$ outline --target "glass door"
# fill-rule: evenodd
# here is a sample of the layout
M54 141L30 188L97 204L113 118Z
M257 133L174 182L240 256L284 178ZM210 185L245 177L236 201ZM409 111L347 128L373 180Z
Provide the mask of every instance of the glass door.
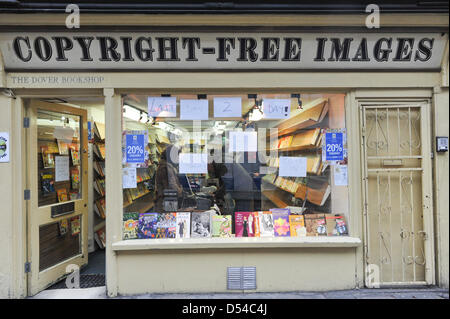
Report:
M30 125L27 136L28 166L28 183L30 191L30 199L28 203L28 260L30 264L30 272L28 276L28 295L34 295L67 275L66 269L72 270L87 263L88 259L87 247L88 243L87 238L88 221L87 214L87 111L63 105L32 100L28 110Z

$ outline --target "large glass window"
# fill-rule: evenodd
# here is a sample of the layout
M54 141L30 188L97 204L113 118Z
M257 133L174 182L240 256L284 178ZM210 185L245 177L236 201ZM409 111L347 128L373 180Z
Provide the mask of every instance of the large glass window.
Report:
M126 95L123 99L123 239L168 238L340 236L348 234L347 144L345 123L344 94L272 94L268 93L246 94L171 94Z

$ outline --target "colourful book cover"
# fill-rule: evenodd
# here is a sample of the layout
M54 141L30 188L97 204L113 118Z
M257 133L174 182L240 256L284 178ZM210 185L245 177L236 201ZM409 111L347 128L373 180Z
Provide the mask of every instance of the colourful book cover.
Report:
M254 237L260 237L260 229L259 212L252 212L253 222Z
M47 147L43 147L41 150L43 162L43 167L46 168L53 168L55 164L54 161L54 156L53 154L49 152Z
M71 230L71 234L72 236L76 236L76 235L80 234L81 230L80 216L75 217L71 218L70 225Z
M348 231L344 216L328 216L327 214L326 219L327 236L343 236L348 235Z
M68 143L62 141L58 139L57 142L58 147L60 156L61 155L69 155Z
M139 219L139 213L137 212L130 212L126 213L123 213L123 239L125 240L130 239L134 239L138 238L137 234L137 230Z
M71 148L71 157L73 166L77 166L80 165L80 156L79 151L78 151L73 148Z
M290 236L289 215L289 210L287 209L274 209L272 211L274 227L274 233L275 237L288 237Z
M176 238L189 238L190 236L190 213L188 212L177 212L176 217L176 222L177 226L176 233Z
M326 236L327 232L325 214L321 213L311 213L309 214L305 214L305 224L307 231L307 236Z
M106 244L106 235L105 228L101 228L103 229L99 229L96 233L96 236L97 238L101 243L103 247L100 248L105 248Z
M235 212L235 230L236 236L234 237L253 237L253 230L252 228L250 233L249 221L249 215L251 215L251 212Z
M69 227L68 223L68 219L64 219L60 221L59 222L59 230L60 236L64 236L68 231L68 227Z
M176 236L176 230L177 226L176 221L176 213L159 213L158 216L156 228L156 237L154 238L175 238Z
M274 235L274 228L272 212L268 211L260 211L259 213L258 211L259 219L259 223L260 237L273 237Z
M70 191L69 194L70 200L74 200L82 198L80 196L80 195L81 194L76 191Z
M231 237L232 216L230 215L213 215L212 218L212 237Z
M53 174L50 173L46 174L42 173L41 176L41 187L43 196L45 196L51 194L55 192L54 183Z
M289 215L290 231L291 238L292 237L306 237L306 229L303 215Z
M195 238L204 237L211 237L211 211L207 211L203 212L193 212L191 216L191 237Z
M72 168L71 171L71 183L72 189L79 189L80 177L78 168Z
M62 189L57 189L57 193L58 199L59 202L63 202L68 201L68 194L66 189L64 188L60 188Z
M158 213L142 213L139 215L138 226L137 235L139 239L151 238L152 239L156 238L157 231Z

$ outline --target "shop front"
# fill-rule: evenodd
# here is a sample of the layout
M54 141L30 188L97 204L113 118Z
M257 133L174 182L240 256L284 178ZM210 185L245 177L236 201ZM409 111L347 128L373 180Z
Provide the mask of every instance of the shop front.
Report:
M391 28L373 31L331 18L334 28L310 28L308 20L289 20L289 27L269 14L264 22L241 22L233 14L220 20L198 17L212 27L194 25L192 16L170 18L163 27L142 31L145 20L126 18L116 27L103 25L96 30L12 30L4 27L0 33L0 104L5 113L0 120L1 133L8 133L8 160L1 164L3 217L2 239L10 243L3 248L1 295L14 298L34 295L89 262L90 240L103 229L106 264L106 284L108 296L171 292L235 292L320 291L368 287L434 285L448 286L448 204L445 198L448 187L448 152L437 152L437 137L448 137L448 21L427 17L427 28L412 24L413 15L390 20ZM104 220L97 226L92 211ZM89 16L86 23L96 25Z

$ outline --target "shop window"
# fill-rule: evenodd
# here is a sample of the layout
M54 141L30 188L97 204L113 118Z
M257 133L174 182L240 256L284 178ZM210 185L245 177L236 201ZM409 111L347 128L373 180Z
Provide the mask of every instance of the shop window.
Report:
M123 97L123 141L122 145L123 163L123 239L200 238L275 237L340 236L348 235L347 143L345 121L344 94L270 94L266 93L236 94L203 94L195 92L195 94L155 94L141 95L129 94Z

